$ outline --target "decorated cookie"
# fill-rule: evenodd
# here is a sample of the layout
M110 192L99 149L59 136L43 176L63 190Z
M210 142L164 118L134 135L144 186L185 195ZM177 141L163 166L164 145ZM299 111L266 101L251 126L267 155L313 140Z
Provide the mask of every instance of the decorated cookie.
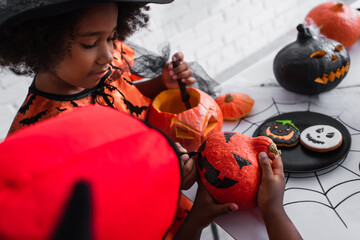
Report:
M299 129L293 124L291 120L277 120L275 121L266 123L263 126L260 130L259 135L264 136L271 138L276 145L279 146L291 147L296 145L299 141L300 133Z
M325 152L333 150L337 148L341 145L343 139L341 132L337 129L331 126L327 125L315 125L307 128L301 133L300 140L302 145L307 148L313 151L320 152Z

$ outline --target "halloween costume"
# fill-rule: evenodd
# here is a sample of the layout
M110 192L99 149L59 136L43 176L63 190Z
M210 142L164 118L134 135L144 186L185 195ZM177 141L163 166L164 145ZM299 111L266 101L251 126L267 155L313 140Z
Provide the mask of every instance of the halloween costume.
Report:
M107 107L97 106L87 106L37 124L17 132L7 138L0 146L0 239L52 239L56 235L55 239L85 239L73 237L79 231L92 237L86 239L162 239L172 223L174 219L180 193L181 173L176 147L159 132L133 117ZM66 237L65 233L72 234L72 238ZM71 230L72 224L77 225ZM18 150L20 145L22 150Z
M57 95L44 93L36 90L34 83L30 86L28 94L23 104L19 110L15 118L9 131L10 134L24 127L35 123L58 115L71 110L77 107L86 106L92 104L97 104L109 106L144 120L151 100L142 95L140 91L133 85L133 81L140 78L131 74L131 65L134 60L134 52L129 46L122 42L116 42L116 48L114 51L114 60L108 72L101 80L97 86L91 89L87 89L79 93L71 95Z
M43 120L48 119L46 122L56 121L52 117L59 115L71 115L73 110L77 111L77 107L92 105L92 104L109 106L132 115L141 119L145 117L150 100L142 95L133 84L133 81L140 78L133 74L134 53L133 48L122 42L118 42L114 55L115 59L111 65L109 71L95 88L85 90L77 94L66 96L52 95L37 91L33 85L30 87L29 92L13 123L9 132L9 139L18 134L14 132L21 128ZM34 18L38 18L51 16L82 8L94 3L109 2L159 3L168 3L174 0L50 0L41 0L37 1L29 0L0 1L0 29L10 27ZM192 204L188 199L181 197L187 204L180 204L179 211L182 214L180 220L184 220ZM149 61L149 56L144 54L145 58L140 58L144 61L137 65L138 73L143 74L142 77L149 77L142 70L146 72L147 66L143 68L145 62L153 66L153 62ZM78 191L86 191L84 186L80 184L79 186L73 182L74 191L74 196L78 196ZM156 60L161 59L160 64L156 65L155 73L156 75L163 65L161 63L166 62L168 58L160 57L155 57ZM154 225L148 224L142 232L148 237L139 237L139 239L149 239L149 236L154 236L147 228ZM94 129L100 133L97 136L104 134L101 129L96 129L98 122L93 125L86 125L90 130ZM101 123L106 126L113 127L112 121L104 117ZM180 224L174 223L171 229L168 236L172 236L176 231ZM59 124L59 130L66 124L72 124L69 122L62 122L63 125ZM98 196L99 192L93 193L90 185L90 191L92 195ZM91 136L84 134L81 139L86 139ZM117 239L116 237L111 236L103 239ZM69 195L70 190L70 184L67 188L67 195ZM141 145L138 150L142 150L145 146ZM20 133L31 131L23 129ZM16 235L14 228L5 231L13 231ZM60 139L57 144L62 145ZM40 234L41 229L36 229L40 231L35 234ZM51 233L49 229L46 229L47 233ZM124 235L120 239L127 239ZM151 219L152 223L158 221ZM38 124L43 127L43 122ZM43 231L42 236L47 236ZM25 218L23 224L27 224ZM132 228L133 232L139 232L137 231ZM44 189L44 194L48 191ZM186 211L183 215L181 211ZM205 72L199 67L200 71ZM209 87L209 91L213 91ZM157 195L154 199L158 199ZM28 215L28 213L22 213Z

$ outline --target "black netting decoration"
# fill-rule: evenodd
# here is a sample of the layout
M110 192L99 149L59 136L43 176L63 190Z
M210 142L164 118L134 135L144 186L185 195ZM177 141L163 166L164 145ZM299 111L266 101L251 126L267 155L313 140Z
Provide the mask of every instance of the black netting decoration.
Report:
M127 44L134 50L135 54L135 58L131 72L139 76L150 79L154 78L161 75L161 69L169 59L170 55L170 43L165 43L158 47L159 51L158 54L151 51L131 42L126 41L126 45ZM196 62L190 62L189 64L190 68L193 72L193 77L197 80L191 87L199 89L205 92L214 98L217 96L220 90L219 87L219 83L209 76L206 72L201 65Z

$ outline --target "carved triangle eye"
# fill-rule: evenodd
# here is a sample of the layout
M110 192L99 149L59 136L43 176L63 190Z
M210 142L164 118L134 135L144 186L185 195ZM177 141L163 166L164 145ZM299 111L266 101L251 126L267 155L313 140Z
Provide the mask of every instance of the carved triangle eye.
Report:
M328 138L332 138L333 137L335 133L333 132L331 132L327 134L326 137Z
M204 135L207 135L210 131L214 129L218 123L216 118L213 116L212 115L208 121L207 125L205 129Z
M315 131L318 133L322 133L324 130L324 128L320 128Z
M317 51L313 53L312 53L310 57L310 58L314 58L319 59L325 56L327 53L323 51Z
M176 126L175 129L175 133L177 138L190 139L195 139L196 136L195 135L193 131L185 126Z
M337 61L335 60L339 60L337 59L339 58L334 55L332 55L332 62Z
M336 45L334 49L335 52L339 52L343 50L343 46L341 45Z

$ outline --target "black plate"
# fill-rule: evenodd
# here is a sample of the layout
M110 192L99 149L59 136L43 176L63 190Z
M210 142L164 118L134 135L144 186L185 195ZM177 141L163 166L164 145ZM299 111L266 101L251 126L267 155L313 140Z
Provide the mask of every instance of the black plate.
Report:
M300 141L295 147L278 147L282 152L282 158L284 166L284 171L289 172L311 172L324 169L333 165L345 159L350 149L351 141L350 133L344 125L332 117L322 114L314 112L304 111L306 112L292 112L281 114L277 116L269 118L256 129L252 137L258 136L260 128L265 124L276 120L290 120L298 127L301 132L309 126L321 124L322 125L329 125L334 127L341 132L343 139L342 145L337 149L327 152L320 153L309 150L301 145Z

